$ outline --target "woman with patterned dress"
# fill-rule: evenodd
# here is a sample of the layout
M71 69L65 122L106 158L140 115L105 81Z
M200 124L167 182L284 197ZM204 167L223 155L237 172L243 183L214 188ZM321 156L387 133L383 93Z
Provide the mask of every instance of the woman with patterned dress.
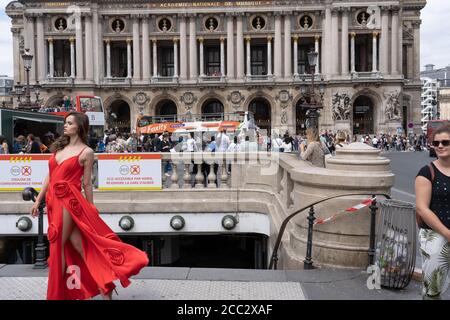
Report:
M146 253L130 245L123 243L120 239L105 223L100 217L98 211L93 203L93 191L91 177L94 158L94 151L87 146L87 134L89 130L89 119L84 113L72 112L66 116L64 126L64 134L51 147L53 155L49 160L49 173L31 211L33 217L37 216L39 205L45 197L48 219L48 226L47 236L50 244L49 269L47 299L51 300L68 299L87 299L100 294L106 299L111 299L111 294L115 287L113 281L118 280L124 288L130 284L129 278L137 273L148 264L148 258ZM82 184L85 196L81 192Z
M439 128L434 132L432 144L436 152L438 159L423 167L419 172L415 181L416 205L419 225L420 229L419 233L420 249L422 258L423 284L422 294L424 299L439 299L443 293L447 290L449 284L450 254L450 126L444 126Z

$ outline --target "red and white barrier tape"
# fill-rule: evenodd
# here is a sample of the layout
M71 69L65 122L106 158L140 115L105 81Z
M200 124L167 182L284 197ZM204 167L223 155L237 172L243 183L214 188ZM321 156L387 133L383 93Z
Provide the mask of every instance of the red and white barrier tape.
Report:
M376 200L376 197L373 198L364 200L364 201L359 204L352 207L348 208L343 211L337 213L327 218L323 219L317 219L314 223L314 225L323 224L336 219L338 215L348 212L355 212L372 204L373 201Z

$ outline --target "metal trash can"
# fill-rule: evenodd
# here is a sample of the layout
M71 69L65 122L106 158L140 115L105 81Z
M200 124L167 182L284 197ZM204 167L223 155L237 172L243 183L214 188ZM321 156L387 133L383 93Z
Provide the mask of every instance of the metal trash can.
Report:
M395 289L403 289L410 283L414 270L416 257L417 239L417 229L415 215L415 207L412 203L390 199L377 201L380 207L380 213L376 229L376 265L379 267L381 279L380 286Z

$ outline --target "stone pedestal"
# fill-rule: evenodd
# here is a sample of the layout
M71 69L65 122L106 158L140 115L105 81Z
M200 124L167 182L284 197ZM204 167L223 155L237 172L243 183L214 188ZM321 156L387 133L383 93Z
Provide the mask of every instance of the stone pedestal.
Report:
M400 121L387 121L386 124L386 132L384 132L391 135L395 134L399 134L402 135L407 133L405 132L404 132L402 124ZM401 132L398 131L398 128L401 128Z
M352 132L351 127L351 125L350 120L336 120L335 123L335 130L338 131L342 131L346 133L346 134L350 134Z
M353 193L363 193L368 195L346 197L329 200L315 206L316 218L325 219L339 212L337 219L327 223L314 226L312 257L315 264L343 267L364 267L368 265L368 256L370 225L370 215L368 206L353 213L343 213L345 209L361 203L362 201L370 198L372 193L381 193L390 194L390 189L394 183L394 175L390 172L389 160L380 156L380 151L365 144L356 142L337 150L335 157L327 158L327 169L309 166L295 169L291 171L291 176L294 181L293 198L295 208L301 208L322 199L338 195ZM303 267L303 261L306 251L308 224L307 218L308 210L305 210L292 219L289 240L283 248L283 258L282 265L284 269L298 269Z

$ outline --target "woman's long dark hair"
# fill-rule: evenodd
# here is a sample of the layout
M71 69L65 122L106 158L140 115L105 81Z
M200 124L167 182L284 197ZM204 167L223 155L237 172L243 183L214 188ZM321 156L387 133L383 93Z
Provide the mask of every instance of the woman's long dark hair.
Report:
M71 112L65 116L65 121L69 116L73 116L78 127L78 131L77 133L80 139L87 145L88 145L89 120L88 116L83 113L77 112ZM63 149L69 144L70 140L69 136L63 134L63 135L56 140L50 147L51 152L57 153L56 152Z

